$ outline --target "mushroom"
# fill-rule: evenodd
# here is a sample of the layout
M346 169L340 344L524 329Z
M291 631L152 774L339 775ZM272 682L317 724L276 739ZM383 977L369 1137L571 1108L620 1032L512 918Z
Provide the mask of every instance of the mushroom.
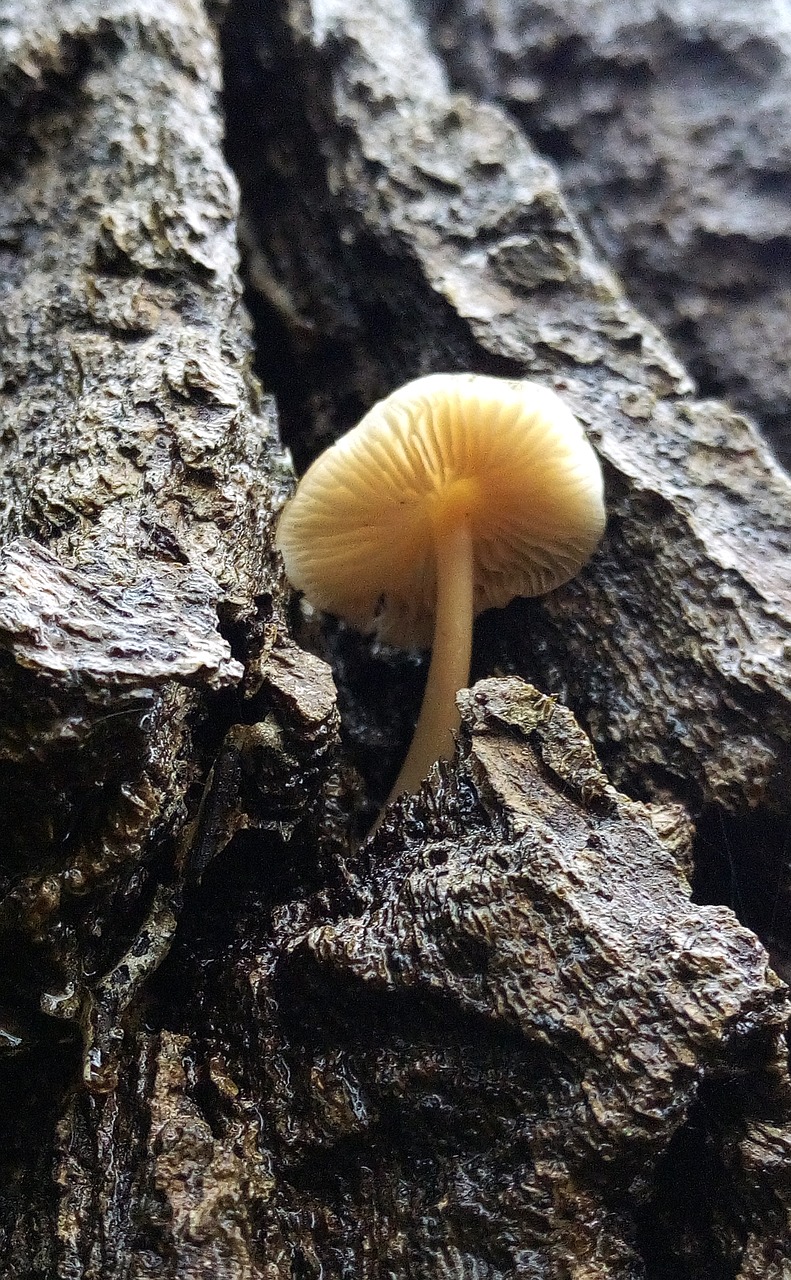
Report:
M484 609L504 606L515 596L540 596L572 578L591 556L604 530L603 484L599 462L577 419L556 393L540 384L467 374L435 374L414 380L383 399L310 466L281 515L276 538L290 581L316 606L336 614L365 631L376 631L383 642L405 647L433 647L432 657L422 706L411 746L389 798L416 789L435 761L451 756L459 721L455 693L469 682L473 616Z

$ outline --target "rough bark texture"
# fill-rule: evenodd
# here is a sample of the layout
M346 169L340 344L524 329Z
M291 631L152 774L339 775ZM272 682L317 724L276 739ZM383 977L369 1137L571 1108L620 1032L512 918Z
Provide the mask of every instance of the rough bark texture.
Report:
M624 276L630 296L668 333L707 393L726 394L736 405L755 413L784 464L791 464L791 312L789 172L791 165L791 8L779 0L671 0L604 0L506 0L423 0L439 46L448 57L456 83L504 104L541 148L557 162L568 198L608 257Z
M254 378L237 277L234 185L221 155L216 43L196 0L6 4L0 29L0 134L5 144L2 194L3 525L0 558L0 763L5 841L0 856L1 1271L11 1279L106 1280L425 1276L599 1280L775 1280L786 1275L791 1213L791 1099L785 1039L789 1003L760 942L726 906L691 902L692 806L728 825L789 814L789 484L748 423L720 404L700 403L662 337L632 307L568 214L554 173L500 110L454 94L405 0L236 3L225 16L227 147L242 183L259 361L299 466L377 396L414 373L462 367L543 378L563 390L588 426L606 465L610 524L604 549L580 581L541 604L521 603L478 627L476 663L488 678L461 695L460 753L362 844L353 838L371 812L354 760L374 798L397 763L421 668L292 609L270 543L275 514L290 481ZM785 956L785 866L765 892L764 936ZM333 661L339 697L327 662L295 644L288 625ZM765 887L771 841L750 853Z
M241 686L243 667L218 629L218 609L243 658L262 652L275 617L272 599L280 590L267 548L279 468L270 407L261 405L249 369L249 344L236 273L235 186L220 155L215 44L199 5L5 4L0 95L4 165L2 185L2 552L0 556L0 758L4 834L0 895L2 1041L7 1051L4 1158L16 1174L20 1148L28 1164L40 1136L48 1200L56 1195L47 1150L60 1078L73 1074L75 1030L82 1027L83 1078L94 1088L112 1086L119 1016L167 951L178 916L191 830L209 760L230 717L220 691ZM22 1275L55 1267L42 1218L23 1230L24 1250L40 1247L42 1261L7 1262ZM29 1181L19 1184L14 1205L37 1202Z
M627 302L618 283L596 259L567 211L553 173L499 110L454 95L408 10L358 12L339 2L293 6L290 37L268 10L261 90L273 105L247 123L232 114L239 170L269 256L253 262L253 277L273 300L307 376L296 386L269 364L300 461L353 420L359 407L413 374L438 366L537 376L561 390L591 431L606 465L610 519L606 542L588 573L540 605L520 603L499 617L486 645L492 659L558 694L582 715L614 776L632 787L666 789L736 810L770 803L788 812L790 753L791 485L748 424L722 405L691 399L689 381L660 336ZM246 167L249 155L265 157L256 176Z

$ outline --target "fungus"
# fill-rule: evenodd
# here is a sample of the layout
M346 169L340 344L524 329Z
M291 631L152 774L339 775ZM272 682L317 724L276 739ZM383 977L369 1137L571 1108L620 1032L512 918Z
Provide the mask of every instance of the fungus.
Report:
M397 646L433 648L424 698L412 743L390 797L416 789L435 761L451 756L459 720L455 697L469 681L473 616L489 607L504 607L513 597L542 595L572 578L594 552L605 523L600 465L578 421L557 394L540 384L467 374L435 374L412 381L380 402L311 465L282 513L276 538L290 580L312 603Z

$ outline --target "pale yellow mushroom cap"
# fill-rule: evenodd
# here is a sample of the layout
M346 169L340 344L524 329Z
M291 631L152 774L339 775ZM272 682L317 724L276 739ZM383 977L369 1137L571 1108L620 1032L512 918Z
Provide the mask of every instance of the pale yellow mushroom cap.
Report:
M475 611L504 606L514 597L545 594L573 577L596 549L605 525L601 468L579 422L557 394L540 384L467 374L435 374L412 381L375 405L356 426L323 453L309 468L282 514L276 538L290 581L316 606L340 616L364 631L376 630L383 641L407 647L431 645L435 603L434 530L445 521L468 517L473 539Z

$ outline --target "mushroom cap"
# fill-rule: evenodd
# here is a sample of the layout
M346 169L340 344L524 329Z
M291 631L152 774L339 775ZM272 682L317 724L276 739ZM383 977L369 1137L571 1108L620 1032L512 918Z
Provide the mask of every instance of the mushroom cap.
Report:
M383 641L407 647L431 645L436 593L434 539L449 521L467 517L472 531L475 611L504 606L514 597L545 594L574 576L596 548L605 525L601 468L579 422L557 394L540 384L467 374L435 374L410 382L381 401L310 466L283 511L275 538L291 582L316 606L339 615L364 631L376 630Z

